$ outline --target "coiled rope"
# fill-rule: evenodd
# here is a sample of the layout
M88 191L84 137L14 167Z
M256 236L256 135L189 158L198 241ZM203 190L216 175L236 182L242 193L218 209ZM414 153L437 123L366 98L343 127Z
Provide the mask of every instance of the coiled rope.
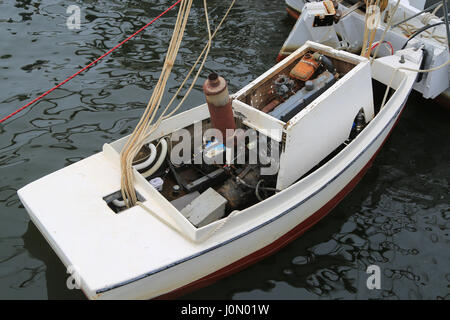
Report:
M437 11L442 7L443 3L441 3L431 12L426 12L422 13L421 22L423 23L424 27L428 27L430 22L434 19L439 19L437 20L443 19L436 16ZM422 29L417 27L412 24L408 23L406 21L398 25L398 29L399 27L407 37L411 38L414 34ZM447 44L446 37L437 35L434 34L434 30L431 32L426 30L421 37L426 38L432 38L436 41L442 44ZM435 27L439 24L434 24ZM406 18L404 12L404 18Z

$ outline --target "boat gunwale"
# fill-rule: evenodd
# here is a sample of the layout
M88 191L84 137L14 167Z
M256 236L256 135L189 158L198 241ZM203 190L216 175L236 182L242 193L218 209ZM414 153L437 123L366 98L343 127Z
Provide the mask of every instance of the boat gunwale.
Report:
M226 245L250 234L281 218L312 198L341 176L345 172L371 147L399 115L404 107L412 89L412 85L404 94L398 108L382 128L378 131L373 139L355 156L336 174L298 202L275 216L245 231L215 245L163 266L138 276L95 291L96 294L100 294L125 286L169 269L183 263L196 258ZM401 94L411 76L405 73L404 78L398 88L389 99L384 107L366 127L377 125L373 120L384 113L387 113L390 109L388 105L391 102ZM290 190L309 177L320 172L321 169L326 167L330 162L336 159L346 151L347 151L352 144L359 136L320 168L311 174L297 181L287 188L281 191L280 194Z

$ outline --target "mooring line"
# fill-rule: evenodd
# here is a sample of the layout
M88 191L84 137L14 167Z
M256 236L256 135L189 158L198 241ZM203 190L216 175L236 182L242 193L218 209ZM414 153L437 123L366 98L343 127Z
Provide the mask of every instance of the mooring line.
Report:
M155 22L161 17L180 3L183 0L178 0L172 5L164 11L151 21L130 36L102 55L98 58L87 65L68 78L58 84L54 87L42 94L25 105L7 116L1 119L0 118L0 123L2 123L13 116L32 105L53 91L66 83L81 73L88 69L94 65L99 61L114 51L128 41L144 30Z

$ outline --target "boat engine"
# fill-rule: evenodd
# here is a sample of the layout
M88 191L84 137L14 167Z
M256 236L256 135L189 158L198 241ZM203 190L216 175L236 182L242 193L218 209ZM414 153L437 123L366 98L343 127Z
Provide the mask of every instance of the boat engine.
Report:
M313 53L307 52L292 69L289 73L289 76L282 74L273 83L272 94L275 98L260 110L282 121L287 122L321 94L335 83L339 75L338 75L331 59L324 55L317 52Z
M232 177L225 181L221 187L216 191L220 194L227 199L227 208L229 211L238 210L245 204L249 202L250 198L254 197L255 189L257 185L260 178L260 169L256 166L247 166L240 174L235 177Z

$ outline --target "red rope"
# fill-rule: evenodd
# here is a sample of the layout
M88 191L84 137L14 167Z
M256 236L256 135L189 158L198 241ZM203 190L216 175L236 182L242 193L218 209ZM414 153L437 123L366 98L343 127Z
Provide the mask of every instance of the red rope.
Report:
M90 63L86 66L78 71L74 74L43 94L39 96L22 107L5 117L0 120L0 124L33 104L47 95L53 91L69 81L84 71L88 69L94 65L99 61L110 54L112 52L134 37L145 29L169 11L181 2L181 0L179 0L172 5L147 24L130 36L108 51L95 60Z

